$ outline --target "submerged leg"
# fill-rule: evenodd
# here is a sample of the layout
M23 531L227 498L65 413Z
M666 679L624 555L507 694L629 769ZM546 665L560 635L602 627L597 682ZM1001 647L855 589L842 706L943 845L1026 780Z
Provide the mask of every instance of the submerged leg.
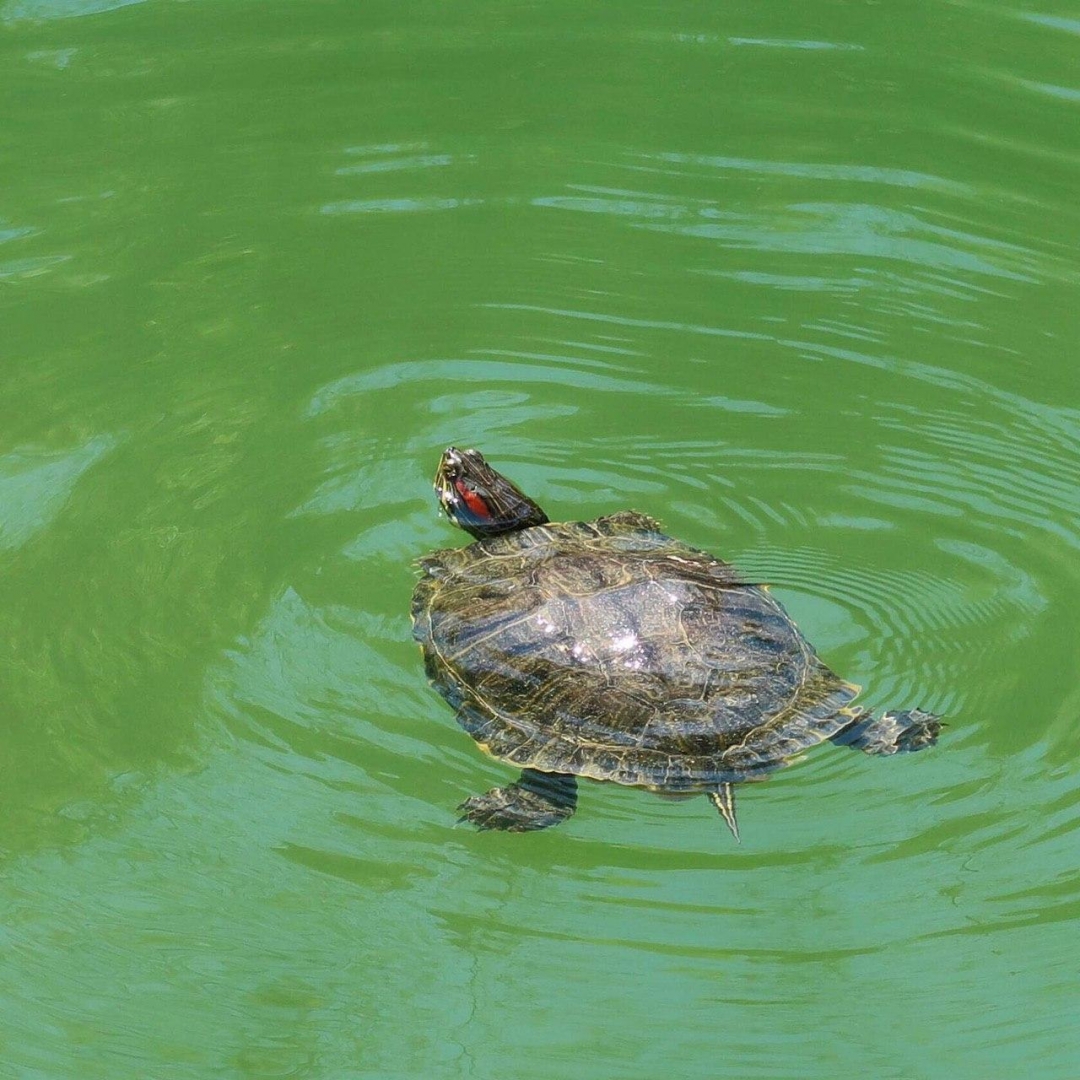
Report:
M546 773L531 769L523 769L519 780L505 787L493 789L484 794L470 797L457 808L465 812L460 820L468 820L482 830L492 829L515 832L532 831L560 824L575 813L577 797L577 777L571 774Z
M725 821L737 842L741 842L736 816L734 792L732 783L721 783L716 790L708 793L709 799L717 809Z
M912 752L933 745L936 741L942 725L939 716L919 709L907 711L887 712L876 718L867 710L851 709L851 722L831 738L834 743L851 747L872 755L889 755L899 752Z

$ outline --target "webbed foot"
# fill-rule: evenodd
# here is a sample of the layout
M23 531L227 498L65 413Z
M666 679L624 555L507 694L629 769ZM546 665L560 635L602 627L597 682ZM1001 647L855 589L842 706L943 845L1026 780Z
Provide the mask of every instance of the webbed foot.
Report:
M472 796L457 808L464 811L461 821L469 821L481 830L498 830L515 832L534 831L558 825L575 813L577 796L577 779L573 774L545 773L530 769L524 769L519 780L505 787L497 787L481 795Z
M939 716L920 709L906 711L886 712L877 718L867 711L857 712L852 723L832 738L834 743L851 747L872 755L889 755L900 752L913 752L935 744L942 725Z

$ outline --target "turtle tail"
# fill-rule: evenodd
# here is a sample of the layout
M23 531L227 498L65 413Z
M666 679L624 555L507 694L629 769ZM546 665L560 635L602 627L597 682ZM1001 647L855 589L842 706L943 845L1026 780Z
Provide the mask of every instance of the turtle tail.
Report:
M920 709L904 711L889 711L876 718L867 709L852 710L850 722L831 738L834 743L851 747L872 755L889 755L901 752L913 752L931 746L936 742L942 726L939 716Z

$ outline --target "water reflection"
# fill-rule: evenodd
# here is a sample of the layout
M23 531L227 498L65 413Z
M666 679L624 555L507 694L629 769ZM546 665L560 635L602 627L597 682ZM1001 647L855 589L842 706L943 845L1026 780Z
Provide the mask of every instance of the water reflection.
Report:
M113 435L99 435L89 438L83 445L64 451L48 451L41 448L22 448L0 457L0 551L22 546L35 534L48 527L61 512L83 474L114 449L123 440Z
M2 17L5 22L12 23L42 19L62 19L97 14L144 2L144 0L7 0L2 12Z
M731 8L724 26L687 10L300 5L287 21L249 6L10 0L1 8L28 80L3 197L4 226L6 443L0 448L4 680L0 848L23 856L5 861L0 1043L15 1072L108 1079L161 1075L610 1076L762 1076L985 1076L1037 1062L1066 1076L1075 1056L1075 924L1079 917L1075 619L1080 419L1075 407L1075 146L1071 117L1076 21L1048 13L926 6L905 22L845 6ZM558 517L583 518L632 506L772 585L828 662L863 685L866 703L943 710L950 725L933 753L882 763L825 748L743 796L744 844L736 849L705 807L590 783L569 825L531 838L483 835L455 826L455 803L509 775L478 751L425 681L407 623L415 556L462 540L437 513L429 484L438 452L449 443L477 444Z

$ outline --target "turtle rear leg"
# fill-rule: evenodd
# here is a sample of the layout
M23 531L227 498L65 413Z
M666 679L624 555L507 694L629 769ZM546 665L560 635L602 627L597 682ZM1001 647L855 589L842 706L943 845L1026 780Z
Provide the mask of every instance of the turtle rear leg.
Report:
M942 725L939 716L919 709L886 712L875 718L868 710L851 709L851 721L831 739L834 743L851 747L872 755L889 755L899 752L913 752L932 745L936 742Z
M548 773L524 768L518 781L504 787L497 787L481 795L472 796L457 808L464 811L461 821L468 820L482 830L492 829L515 832L534 831L560 824L575 813L577 798L577 778L574 774Z

